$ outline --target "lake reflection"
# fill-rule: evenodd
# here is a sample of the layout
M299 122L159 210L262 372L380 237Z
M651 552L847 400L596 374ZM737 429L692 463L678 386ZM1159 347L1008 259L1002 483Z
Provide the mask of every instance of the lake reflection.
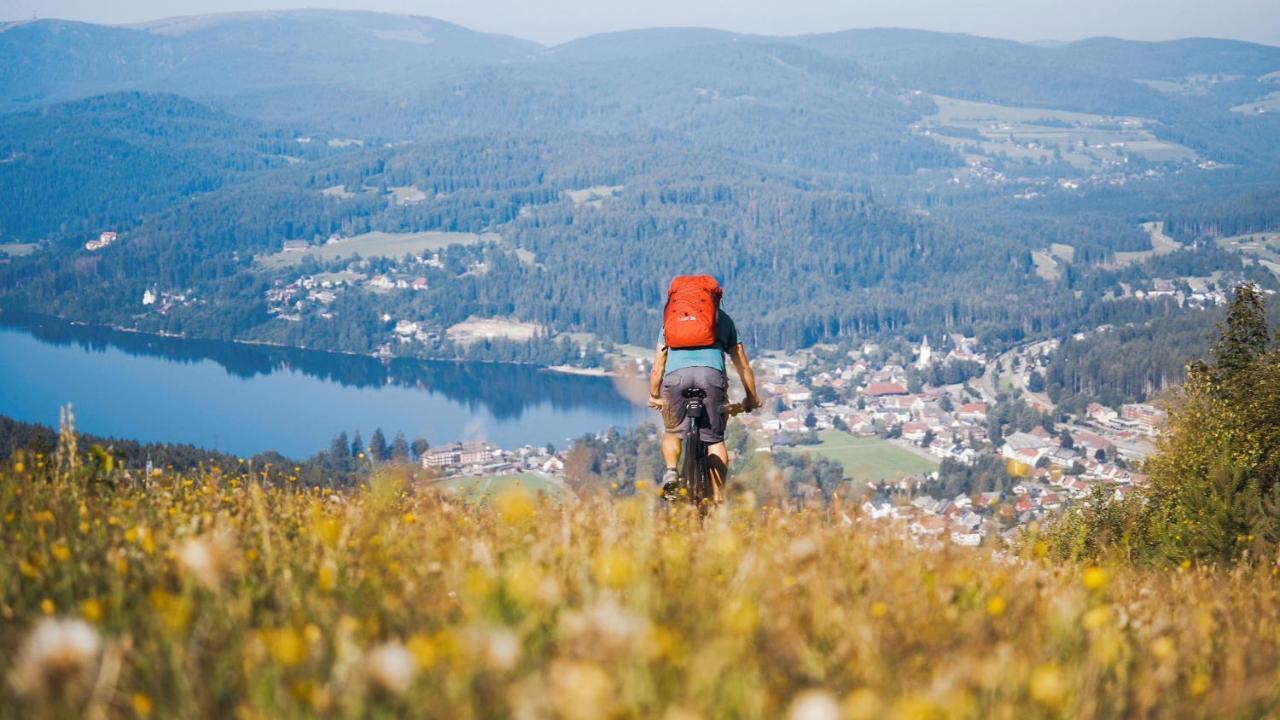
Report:
M379 426L390 440L397 431L438 444L457 439L483 438L504 446L553 443L563 445L566 439L612 426L629 427L650 416L623 398L608 378L571 376L520 365L393 359L385 363L369 357L265 346L159 337L77 325L44 317L0 313L0 413L23 420L56 425L58 406L73 402L79 427L88 432L149 441L186 442L245 455L271 449L299 458L323 449L337 432L361 430L367 438Z

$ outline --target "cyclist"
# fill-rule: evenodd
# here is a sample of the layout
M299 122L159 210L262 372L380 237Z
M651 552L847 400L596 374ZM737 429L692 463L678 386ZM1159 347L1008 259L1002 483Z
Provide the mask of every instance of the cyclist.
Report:
M666 469L663 478L663 493L669 497L673 495L677 486L682 437L689 430L682 393L687 388L696 387L704 390L707 422L699 431L700 438L707 446L714 502L720 503L723 499L729 457L724 440L728 383L724 356L728 354L743 385L746 396L742 404L743 411L748 412L760 406L754 374L732 318L718 307L718 283L716 283L716 320L714 324L714 343L704 347L681 349L667 347L665 327L660 333L650 378L650 407L662 411L665 429L661 448Z

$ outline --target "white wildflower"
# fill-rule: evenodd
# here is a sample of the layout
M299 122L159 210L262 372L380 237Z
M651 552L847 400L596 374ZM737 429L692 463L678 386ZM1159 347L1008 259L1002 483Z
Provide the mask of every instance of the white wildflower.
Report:
M222 529L205 535L184 540L177 549L175 555L182 569L201 585L210 590L218 590L234 568L236 557L235 543L229 531Z
M412 653L398 641L390 641L370 650L365 659L365 672L371 686L381 691L394 695L402 694L409 688L418 670L417 663Z
M19 694L41 694L61 692L69 684L86 679L97 660L101 647L101 637L94 627L79 619L45 619L40 621L24 641L19 649L10 679Z
M808 690L799 694L790 704L787 713L788 720L838 720L840 716L839 704L834 696L824 691L818 690Z

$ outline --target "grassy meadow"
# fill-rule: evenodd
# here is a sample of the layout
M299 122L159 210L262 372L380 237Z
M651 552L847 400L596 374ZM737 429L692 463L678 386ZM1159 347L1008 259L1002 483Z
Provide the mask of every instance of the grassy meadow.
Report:
M145 479L54 458L18 456L0 468L3 559L0 563L0 717L129 717L718 718L966 718L1261 717L1277 711L1280 649L1280 582L1271 568L1178 567L1157 571L1051 563L1037 543L1019 551L915 548L896 531L842 519L854 509L796 510L758 506L744 496L700 523L692 512L657 512L652 488L642 484L637 496L546 499L513 482L483 503L464 502L386 471L350 491L263 484L250 473L158 473Z
M902 448L888 441L875 437L861 437L837 430L828 430L818 433L822 444L809 446L798 446L795 450L799 452L811 452L842 464L847 476L856 480L873 482L932 472L938 468L938 461Z
M398 258L408 254L417 255L427 251L442 250L451 245L470 245L485 241L497 241L501 238L495 234L485 234L433 231L410 233L391 233L375 231L357 235L334 242L312 246L301 252L281 252L258 258L258 263L267 268L278 269L300 265L307 256L322 262L357 256L368 258L379 257Z
M23 257L32 254L38 249L38 245L34 243L0 243L0 257Z
M563 486L547 478L534 472L523 472L514 474L473 476L460 476L448 478L438 481L432 486L434 490L451 492L460 498L481 500L509 490L523 490L536 494L544 494L548 496L558 496L564 492Z

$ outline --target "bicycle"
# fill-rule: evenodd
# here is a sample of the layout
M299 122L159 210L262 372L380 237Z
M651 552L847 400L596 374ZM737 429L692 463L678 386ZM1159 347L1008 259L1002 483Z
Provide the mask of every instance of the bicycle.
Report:
M663 488L663 499L671 503L683 498L700 508L716 502L706 444L701 438L700 430L709 426L705 405L706 391L697 387L690 387L681 392L685 402L685 416L689 421L682 441L681 462L674 488ZM745 411L744 403L729 403L723 406L723 410L730 418Z

